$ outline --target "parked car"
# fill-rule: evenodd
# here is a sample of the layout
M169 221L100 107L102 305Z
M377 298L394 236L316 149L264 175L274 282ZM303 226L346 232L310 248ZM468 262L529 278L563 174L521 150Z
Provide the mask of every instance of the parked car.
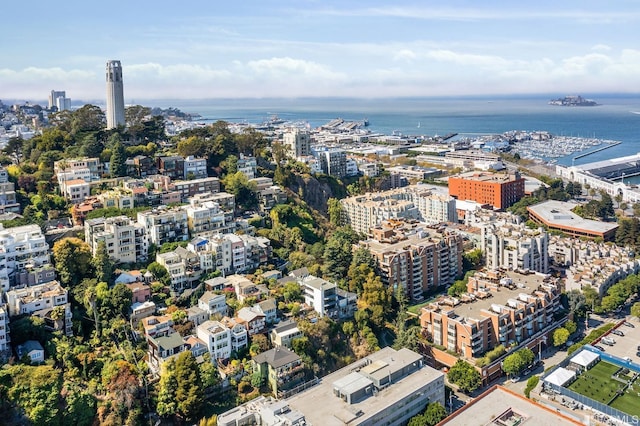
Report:
M519 381L520 379L520 377L518 376L514 376L514 377L510 379L512 383L515 383Z
M611 333L619 336L624 336L624 332L621 331L617 329L615 329L611 331Z
M605 350L602 346L598 345L594 345L593 347L598 350L604 352L605 352Z
M624 325L631 328L635 328L635 326L631 323L627 321L626 321L622 324Z

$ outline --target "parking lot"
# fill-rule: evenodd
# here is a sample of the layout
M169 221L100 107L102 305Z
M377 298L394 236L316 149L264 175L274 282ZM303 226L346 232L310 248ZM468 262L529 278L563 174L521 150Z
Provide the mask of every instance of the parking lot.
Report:
M594 344L602 347L606 353L616 356L623 359L628 358L633 362L640 365L640 356L637 355L638 351L637 349L640 343L640 322L633 317L629 316L625 320L635 327L631 327L623 324L614 329L624 334L624 336L616 335L612 330L603 336L599 341ZM612 339L616 342L611 345L607 345L603 343L603 339L606 340L605 337Z

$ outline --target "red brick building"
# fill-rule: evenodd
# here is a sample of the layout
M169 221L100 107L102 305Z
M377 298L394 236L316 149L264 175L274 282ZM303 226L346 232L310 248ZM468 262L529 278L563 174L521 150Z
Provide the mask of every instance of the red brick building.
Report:
M518 201L524 196L525 184L525 179L521 177L519 173L512 174L504 173L480 172L472 172L451 177L449 177L449 195L457 199L474 201L479 203L492 205L495 209L502 210L509 207Z

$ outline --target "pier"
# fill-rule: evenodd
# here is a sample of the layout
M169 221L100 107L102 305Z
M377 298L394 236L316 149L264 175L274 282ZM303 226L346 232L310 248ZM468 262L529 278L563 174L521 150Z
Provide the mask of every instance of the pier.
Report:
M622 142L616 141L606 145L593 150L586 153L580 154L572 158L574 160L586 157L593 154L610 148L620 144Z

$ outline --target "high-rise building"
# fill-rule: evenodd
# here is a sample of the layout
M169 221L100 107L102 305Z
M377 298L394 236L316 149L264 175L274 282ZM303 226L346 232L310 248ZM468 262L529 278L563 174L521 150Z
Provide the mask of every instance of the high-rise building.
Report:
M122 67L120 60L109 60L106 65L106 70L107 110L106 114L107 118L107 129L111 129L121 125L125 126L125 113L123 89Z
M56 107L58 111L69 110L71 106L70 105L71 100L68 97L67 99L65 91L58 91L52 90L49 96L48 103L48 108L50 109Z

